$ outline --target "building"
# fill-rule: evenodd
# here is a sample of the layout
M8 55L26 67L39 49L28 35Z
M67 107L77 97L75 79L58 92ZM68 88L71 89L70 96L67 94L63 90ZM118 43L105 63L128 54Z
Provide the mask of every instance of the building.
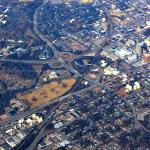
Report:
M150 54L144 54L143 58L145 63L146 63L150 62Z
M137 45L136 43L136 47L135 50L138 56L140 57L142 55L141 46L139 42Z
M57 78L57 73L55 71L51 71L53 72L50 72L49 77L50 80L53 79Z
M81 3L92 3L94 1L92 0L81 0Z

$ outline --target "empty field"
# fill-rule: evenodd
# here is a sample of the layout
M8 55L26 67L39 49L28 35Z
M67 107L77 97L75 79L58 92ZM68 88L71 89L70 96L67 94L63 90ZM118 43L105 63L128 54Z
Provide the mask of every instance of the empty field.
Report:
M70 90L75 83L77 81L74 79L65 79L67 80L63 80L58 82L55 81L48 84L46 84L42 86L38 89L36 89L28 93L20 95L21 96L18 96L19 99L26 102L30 105L30 107L34 108L47 103L48 102L54 100L56 98L61 96Z

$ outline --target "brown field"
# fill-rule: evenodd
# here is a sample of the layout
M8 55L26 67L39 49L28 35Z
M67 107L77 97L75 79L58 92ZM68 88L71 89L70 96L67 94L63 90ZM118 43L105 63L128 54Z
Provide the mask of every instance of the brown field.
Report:
M123 90L125 89L121 89L117 91L118 94L124 97L128 97L130 95Z
M54 99L59 97L61 96L70 90L75 83L77 81L74 79L65 79L67 80L63 80L59 82L57 82L55 81L48 84L46 84L42 86L38 89L36 89L28 93L20 95L20 96L18 95L19 100L21 100L27 102L30 106L30 107L34 108L49 102L50 101L54 100Z

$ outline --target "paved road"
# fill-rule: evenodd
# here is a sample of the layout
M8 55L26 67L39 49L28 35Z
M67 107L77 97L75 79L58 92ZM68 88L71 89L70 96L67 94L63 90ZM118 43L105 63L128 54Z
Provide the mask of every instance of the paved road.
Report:
M85 76L89 69L88 67L87 71L83 74L79 74L71 65L66 64L64 60L60 55L60 54L53 45L45 36L41 34L38 30L37 24L38 16L40 9L46 5L47 3L47 1L44 1L42 5L36 9L34 16L34 30L37 35L45 42L46 42L48 46L52 49L54 53L54 57L59 58L59 60L63 65L69 72L72 71L75 75L77 77L81 77L82 75L82 79L80 80L84 79ZM60 101L64 100L64 99L77 94L77 95L80 94L80 93L94 88L94 87L99 85L99 86L103 87L105 86L101 84L100 86L99 83L100 82L97 82L102 75L102 73L99 73L97 80L95 81L90 80L90 82L94 83L93 84L93 85L89 87L79 91L75 92L72 93L61 97L56 99L55 100L50 102L35 109L29 110L24 113L18 115L14 117L12 117L6 121L4 122L0 122L1 123L0 125L4 125L8 123L12 123L19 119L24 118L24 117L36 112L41 109L54 103ZM105 9L106 9L104 6L104 11L106 11L106 12L108 19L108 32L106 37L99 48L99 46L97 46L96 53L92 62L93 64L97 56L99 56L100 53L105 45L109 40L111 36L111 31L109 30L112 30L111 25L111 18L109 14ZM89 79L87 77L87 80L89 80ZM16 62L18 61L17 59ZM43 62L45 63L44 60ZM14 59L13 61L15 61ZM34 62L36 62L35 60ZM78 86L77 84L76 86ZM47 62L48 64L48 61Z
M21 60L7 59L2 59L1 57L0 62L8 62L19 63L32 64L49 64L50 63L49 60Z
M76 76L81 76L72 66L68 65L62 57L60 52L55 48L55 45L54 47L50 40L38 31L38 22L37 24L38 20L38 16L40 9L46 5L48 1L44 1L44 3L38 8L37 9L35 12L34 17L34 22L33 20L34 26L34 30L37 35L46 43L47 43L47 44L52 50L54 54L53 58L59 59L57 60L60 61L64 68L70 72L74 73Z
M135 121L135 124L136 122L138 126L139 124L139 128L140 127L145 131L149 133L150 133L150 130L145 127L141 124L137 118L137 114L136 109L133 105L131 105L130 101L129 103L127 99L121 99L125 101L124 102L131 108Z
M83 92L90 90L91 90L95 87L100 86L100 87L108 89L108 88L105 83L101 83L99 82L103 77L103 71L101 71L98 75L96 81L94 81L87 79L88 80L92 82L92 85L87 88L83 89L82 90L67 94L68 95L63 96L52 101L35 109L29 110L23 113L11 118L4 122L0 122L0 126L3 126L7 124L8 123L13 123L18 120L27 116L33 113L35 113L39 110L56 102L60 102L61 103L65 101L65 99L70 97L71 96L78 95ZM82 73L82 75L75 70L71 65L70 63L68 65L62 57L60 52L57 51L57 50L50 41L49 39L48 39L38 31L38 15L42 7L46 5L49 2L46 0L44 0L44 2L40 7L39 6L35 12L34 17L34 30L37 35L53 50L54 54L54 58L59 58L58 61L60 61L64 68L70 72L74 73L76 77L82 77L82 79L84 78L90 67L90 65L87 70L83 75ZM104 40L100 46L96 45L97 47L95 50L96 53L92 62L93 64L99 54L103 49L110 39L112 34L112 30L111 17L109 13L105 7L103 9L107 16L108 20L108 30L106 34L106 36ZM1 61L6 61L27 63L36 64L50 64L52 63L51 60L46 60L42 61L36 60L38 61L28 60L29 61L23 60L13 60L7 59L9 60L1 59L0 60ZM44 126L43 127L39 132L39 133L33 142L33 146L32 144L29 148L29 150L34 148L39 141L39 139L40 139L44 129L47 122L47 118L46 118L43 123ZM137 120L135 108L127 101L125 101L132 110L135 120L135 122L139 124L141 128L143 128L146 132L150 133L150 131L147 129ZM72 37L72 38L76 38L76 37L72 35L68 35ZM70 62L73 61L73 59L71 59ZM81 54L80 56L77 57L81 57Z
M58 103L57 105L52 108L52 110L50 110L50 111L46 116L44 120L40 125L41 127L39 131L38 132L38 133L32 143L26 150L34 150L32 149L36 148L37 145L40 140L46 136L47 135L43 133L46 133L44 132L46 128L47 124L48 126L48 121L52 118L49 118L49 115L53 112L54 112L56 108L58 108L61 104L62 103Z
M54 104L56 102L61 102L65 100L65 99L75 95L77 95L81 93L86 91L91 90L98 85L94 85L94 84L88 87L89 88L82 89L82 90L71 93L68 94L58 98L54 99L54 100L47 103L37 108L33 109L28 109L30 110L23 112L25 113L21 113L15 116L10 118L5 121L0 121L0 126L3 126L9 123L13 123L20 119L30 115L33 113L35 113L44 108L47 106Z

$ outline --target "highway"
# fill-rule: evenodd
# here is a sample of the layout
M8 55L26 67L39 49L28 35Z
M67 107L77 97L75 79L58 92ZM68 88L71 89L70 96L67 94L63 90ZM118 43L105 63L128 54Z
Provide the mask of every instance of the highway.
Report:
M86 91L91 90L98 85L101 86L105 86L101 84L96 83L98 84L95 85L93 84L87 88L83 89L79 91L73 92L68 94L55 99L54 100L47 103L37 108L34 108L33 110L33 108L26 111L15 116L10 118L5 121L0 121L0 126L3 126L7 124L12 123L12 124L18 120L27 116L32 115L30 114L35 113L44 108L47 106L51 105L57 102L61 102L65 100L65 99L75 95L77 95L81 93Z
M37 24L38 20L38 14L41 8L48 3L48 1L44 1L42 5L36 9L34 16L34 21L33 19L34 26L34 30L35 32L41 39L42 40L51 48L54 54L53 58L59 59L57 60L60 61L64 68L70 72L74 73L76 76L81 76L72 66L68 65L62 57L60 52L58 52L58 51L53 45L50 41L49 39L48 39L38 31L38 22Z
M64 99L74 95L77 95L83 92L88 90L92 90L94 87L99 86L104 87L106 86L101 83L97 82L99 79L99 78L103 76L103 74L104 73L100 72L96 81L89 80L87 77L86 79L93 83L92 85L87 88L81 90L76 92L71 93L56 99L46 104L34 109L29 110L23 113L19 114L16 116L12 117L8 119L4 122L0 122L0 126L2 126L8 123L13 123L18 120L27 116L33 113L35 113L39 110L56 102L60 102L64 100ZM67 65L64 60L60 55L61 52L58 52L51 42L38 31L38 22L37 24L38 18L38 14L41 8L45 6L48 2L49 1L43 1L43 4L36 9L34 16L34 30L37 35L52 49L54 53L54 57L60 59L58 59L69 72L73 72L74 73L76 77L82 77L81 80L84 79L86 73L88 72L89 68L88 68L84 74L80 74L70 65L72 64ZM107 8L103 8L106 12L108 19L108 33L106 37L99 48L98 45L96 50L95 48L96 53L95 55L92 63L94 63L95 59L103 49L103 48L108 41L109 41L111 36L111 31L109 30L112 30L111 26L111 18L109 14L105 9ZM47 61L43 61L44 65L46 63L50 63ZM31 63L34 62L33 63L37 62L38 64L38 61L30 61ZM12 61L21 62L18 60L14 60ZM78 86L77 84L76 86Z
M48 126L48 121L52 118L49 118L49 116L53 111L54 113L55 109L59 107L62 103L59 103L53 107L51 111L50 109L50 111L46 116L44 119L44 120L40 125L41 127L39 131L38 132L38 133L35 138L31 145L25 150L34 150L32 149L36 148L37 145L40 140L46 136L45 132L44 132L46 128L47 124Z
M63 103L68 98L75 95L78 95L89 90L91 90L98 86L102 88L103 89L109 89L106 83L101 83L101 79L103 78L104 74L102 70L99 73L96 80L94 81L91 80L85 77L90 68L90 65L87 69L85 73L81 74L74 69L71 65L71 62L76 58L80 58L82 55L77 56L72 59L69 60L69 63L65 63L67 62L62 58L62 56L61 52L58 51L50 41L49 39L39 32L38 27L38 15L40 11L48 2L48 0L44 0L42 5L36 9L34 16L34 30L35 32L41 39L43 41L51 48L54 54L54 59L58 59L58 60L67 71L71 72L77 77L81 77L81 78L80 82L83 79L85 79L91 82L93 84L92 85L79 91L76 91L60 97L53 100L37 108L31 109L28 110L13 117L12 117L5 121L0 121L0 126L5 126L5 125L10 123L12 124L19 120L20 119L30 115L37 112L42 109L57 102L59 102L59 104ZM103 11L106 13L108 21L108 30L105 36L105 38L101 45L99 46L94 43L96 47L95 51L95 55L93 60L91 64L95 62L96 58L98 57L100 53L107 44L111 38L112 36L112 26L111 17L109 13L105 7L104 6ZM0 62L8 62L33 64L52 64L52 60L40 60L42 61L36 60L20 60L4 59L0 59ZM48 120L48 117L46 117L43 122L42 125L42 127L34 140L31 146L29 146L27 150L32 150L34 149L41 138L46 125ZM149 130L142 125L137 119L136 109L125 99L123 99L124 101L132 110L135 121L143 130L149 133L150 133L150 130ZM49 112L55 111L54 110L59 107L57 106ZM76 38L74 35L70 35L69 33L69 37ZM77 84L75 87L76 87L79 85Z
M0 62L8 62L19 63L32 64L42 64L40 65L44 64L42 65L47 64L51 63L50 62L49 60L21 60L7 59L2 59L1 57Z

